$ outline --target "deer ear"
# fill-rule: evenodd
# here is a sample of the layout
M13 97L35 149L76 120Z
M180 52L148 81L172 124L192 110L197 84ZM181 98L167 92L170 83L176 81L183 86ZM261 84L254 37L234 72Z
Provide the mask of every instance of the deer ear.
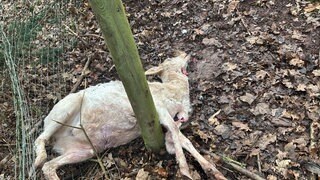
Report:
M149 69L145 72L145 75L152 75L161 73L163 70L164 69L160 66L156 66L158 67L153 67Z

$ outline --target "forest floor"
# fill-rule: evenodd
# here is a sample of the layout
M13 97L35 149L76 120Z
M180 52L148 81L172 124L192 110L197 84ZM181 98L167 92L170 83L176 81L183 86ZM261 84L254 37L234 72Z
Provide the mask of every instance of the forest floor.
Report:
M269 180L282 179L311 179L320 176L319 142L320 132L320 4L297 0L285 0L281 1L265 0L250 1L216 0L183 1L179 0L151 0L147 1L123 0L144 67L147 69L172 56L173 50L182 50L191 54L192 59L189 65L189 74L191 101L193 109L188 126L182 131L208 160L215 161L218 169L229 179L249 179L244 175L211 155L214 154L232 159L251 172ZM31 102L46 104L37 110L47 113L57 101L71 90L80 74L88 58L92 58L85 79L80 86L80 90L87 86L118 79L115 69L89 5L85 2L78 5L66 4L68 13L76 20L77 27L66 37L80 40L75 46L66 46L66 51L63 55L65 61L52 68L41 66L35 68L25 67L30 76L21 83L29 84L24 87ZM142 139L140 138L127 145L111 149L104 153L103 159L111 179L129 179L137 177L141 179L175 179L178 169L174 156L165 153L160 155L151 153L145 149ZM0 134L0 177L14 177L14 149L15 139L15 127L13 109L10 99L12 93L8 92L0 96L1 119ZM74 165L69 165L58 170L59 176L64 179L99 179L102 174L96 162L89 161ZM194 179L208 179L199 164L186 152L187 159ZM36 46L49 39L42 35L37 35ZM37 80L40 76L34 76L35 72L47 75L44 81ZM43 175L39 170L37 175L40 179ZM7 84L2 81L2 89ZM64 70L57 70L62 65ZM65 81L57 81L62 77Z

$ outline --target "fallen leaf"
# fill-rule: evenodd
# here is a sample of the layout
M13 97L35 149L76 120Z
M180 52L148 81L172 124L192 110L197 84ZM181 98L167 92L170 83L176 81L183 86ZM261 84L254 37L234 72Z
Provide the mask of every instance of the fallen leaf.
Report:
M315 75L313 76L319 77L320 75L320 69L316 69L318 70L314 70L311 72Z
M202 40L202 43L205 45L209 45L209 46L213 45L219 48L223 47L223 46L219 41L214 38L209 38L211 39L205 38Z
M158 174L160 176L166 178L168 177L168 173L166 169L162 167L159 167L155 168L154 172Z
M307 91L310 95L312 97L318 97L320 94L319 95L320 90L320 86L315 85L311 84L310 83L307 87Z
M278 149L278 154L276 155L277 159L281 160L285 158L286 156L287 158L288 152L284 152Z
M266 149L266 148L269 144L274 143L277 139L277 135L273 134L267 134L265 135L264 135L260 138L258 142L259 142L258 145L259 149L262 150Z
M249 36L251 37L247 37L246 40L248 42L251 44L254 44L258 41L259 37L255 36Z
M256 72L256 75L255 75L258 80L262 80L263 79L267 76L269 76L269 73L263 70L260 70Z
M265 103L258 103L254 109L251 109L251 112L255 115L259 115L268 114L270 112L269 105Z
M230 131L230 129L227 125L223 124L217 126L213 129L215 129L215 133L218 135L220 135L224 137L222 138L226 138L226 137Z
M310 3L312 4L308 4L304 9L305 12L309 13L317 9L320 9L320 3Z
M283 117L289 119L295 120L299 120L300 118L300 116L293 112L292 112L285 110L281 113L283 114L279 117Z
M299 32L300 31L294 30L292 36L291 35L292 38L300 41L304 41L305 38L306 37Z
M238 121L233 121L232 124L234 126L240 129L240 130L251 131L251 130L248 125L248 124L243 123Z
M223 70L227 71L231 71L236 69L238 66L236 64L227 62L227 63L222 64L222 66Z
M294 66L301 67L304 65L304 61L296 57L296 58L291 59L289 63L289 64Z
M267 180L277 180L277 177L273 175L268 175L267 178Z
M249 93L247 93L243 96L240 96L240 100L249 104L250 106L255 99L257 97Z
M298 87L297 85L296 91L298 91L305 92L307 87L305 84L298 84Z
M136 176L135 180L148 180L149 174L149 172L145 171L144 170L143 168L139 170Z
M236 0L232 0L229 4L227 10L227 14L229 15L234 12L234 11L237 7L240 1Z
M216 117L221 111L221 109L219 110L215 113L208 119L208 123L211 125L219 125L220 123L218 119Z
M284 168L288 167L291 161L292 160L286 159L288 160L276 160L276 164L278 168Z
M286 87L291 89L295 87L293 85L288 79L284 79L282 82L282 85L283 83Z
M320 117L320 107L317 105L308 105L307 108L307 114L308 118L309 118L314 121L317 122L315 121L319 121Z
M197 136L198 134L200 138L205 141L206 144L210 138L210 136L206 133L205 133L199 129L196 131Z

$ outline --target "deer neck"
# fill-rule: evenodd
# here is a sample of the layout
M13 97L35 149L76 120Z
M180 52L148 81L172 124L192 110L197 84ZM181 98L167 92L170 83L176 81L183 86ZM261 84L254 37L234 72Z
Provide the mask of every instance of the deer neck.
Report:
M189 86L188 77L183 74L175 72L164 72L161 77L162 83L169 84L167 85L172 85L172 87L174 87L178 88L178 91L182 92L180 93L186 92L184 93L189 93Z

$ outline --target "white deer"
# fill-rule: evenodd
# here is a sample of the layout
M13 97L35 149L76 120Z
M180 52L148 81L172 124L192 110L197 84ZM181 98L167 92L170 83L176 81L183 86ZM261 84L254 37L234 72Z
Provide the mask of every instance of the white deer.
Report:
M44 121L44 130L35 141L36 157L34 164L35 169L41 166L46 179L55 180L59 180L56 171L62 165L81 162L93 157L95 154L93 147L99 153L109 148L116 147L127 143L140 136L140 131L131 106L121 81L113 81L111 82L102 84L88 88L67 96L56 104ZM217 179L225 179L223 175L210 163L202 156L198 153L192 144L179 130L181 123L188 120L188 114L191 108L189 97L189 87L188 78L184 72L190 57L181 52L179 56L166 60L158 66L150 69L146 71L146 75L158 74L163 82L148 82L150 89L159 117L160 122L167 130L165 137L166 143L166 148L168 152L175 155L182 175L192 179L182 147L191 153L196 159L205 171ZM53 150L61 155L45 163L47 155L44 145L50 141L53 146ZM178 116L178 121L174 121L174 116Z

